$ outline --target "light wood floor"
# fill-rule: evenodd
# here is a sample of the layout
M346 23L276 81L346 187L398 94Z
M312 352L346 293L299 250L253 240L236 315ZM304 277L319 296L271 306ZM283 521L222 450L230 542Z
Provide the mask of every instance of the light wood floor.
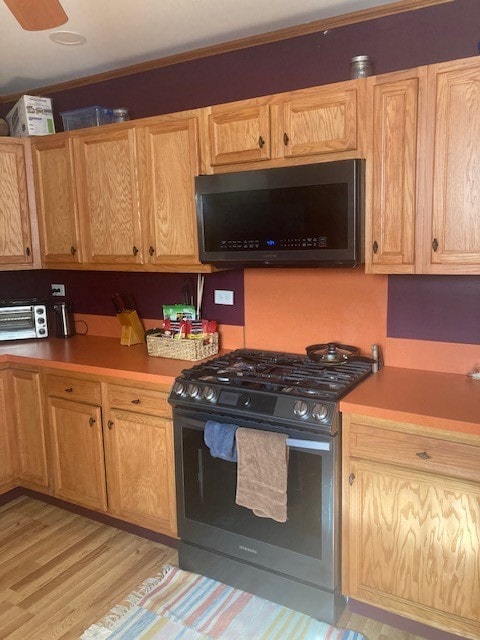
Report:
M155 575L164 563L177 564L176 551L162 545L116 529L31 498L23 497L0 507L0 640L77 640L83 631L102 616L146 578ZM340 625L362 632L370 640L418 640L422 639L353 614L345 613Z

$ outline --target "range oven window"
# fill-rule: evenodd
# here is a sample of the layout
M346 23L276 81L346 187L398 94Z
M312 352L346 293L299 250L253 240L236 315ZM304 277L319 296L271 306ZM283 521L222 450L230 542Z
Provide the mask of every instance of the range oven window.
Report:
M203 440L203 430L183 426L182 431L183 450L184 514L187 519L206 524L230 532L268 543L314 558L322 559L322 456L315 452L297 450L290 447L288 474L288 519L286 523L279 523L271 519L256 516L250 510L235 504L237 465L211 456L210 452Z

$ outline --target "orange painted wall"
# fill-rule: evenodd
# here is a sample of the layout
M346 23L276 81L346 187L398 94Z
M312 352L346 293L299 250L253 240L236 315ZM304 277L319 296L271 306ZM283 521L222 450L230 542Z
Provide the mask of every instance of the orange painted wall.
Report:
M364 275L363 269L245 269L245 345L250 348L281 350L302 353L307 345L332 341L358 346L365 352L369 354L372 343L379 343L385 350L387 299L387 276Z

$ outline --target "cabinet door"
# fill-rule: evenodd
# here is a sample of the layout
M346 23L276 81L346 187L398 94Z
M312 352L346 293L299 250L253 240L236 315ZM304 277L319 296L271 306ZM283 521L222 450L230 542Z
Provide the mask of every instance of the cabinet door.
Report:
M176 536L176 518L172 424L170 420L143 414L113 409L110 409L105 431L105 441L109 510L112 514L142 526L170 535Z
M415 226L417 205L416 192L418 108L420 78L415 70L409 74L399 73L372 79L370 99L373 99L373 116L370 121L373 139L372 178L372 195L371 210L371 219L367 221L366 262L366 271L370 273L415 273Z
M72 264L80 262L81 258L73 166L72 141L65 135L60 134L56 136L36 139L32 143L32 149L37 208L40 236L42 264L49 266L55 266L59 264Z
M54 477L54 491L56 496L84 506L105 511L107 506L104 456L100 407L50 397L48 401Z
M433 164L433 189L431 206L427 218L424 245L426 258L423 271L433 273L451 273L480 274L480 219L478 177L480 173L480 65L478 58L473 61L434 65L429 68L429 93L432 101L430 105L431 113L435 113L432 146L434 151Z
M193 116L180 117L166 116L137 127L139 170L139 181L142 186L140 196L145 232L145 253L152 264L169 266L199 266L194 191L194 176L198 174L198 145L197 118Z
M275 131L275 138L281 140L283 156L288 157L297 157L348 151L357 149L357 132L358 88L356 83L342 83L342 88L337 85L332 87L311 89L292 93L290 97L282 102L281 108L283 127L282 131Z
M133 126L111 130L79 135L73 139L75 168L82 239L84 246L84 262L107 265L130 265L142 263L141 229L136 170L135 135Z
M480 489L477 484L413 472L409 470L359 460L351 463L345 473L350 474L350 484L345 500L345 512L349 532L345 561L343 592L354 598L470 638L478 638L480 633Z
M27 189L25 154L24 143L19 140L0 139L0 265L20 265L31 266L33 262L31 239L31 233Z
M0 371L0 494L14 487L14 476L15 466L14 461L13 432L13 428L7 407L7 403L10 397L8 390L8 372L5 370Z
M240 163L265 160L270 158L270 116L269 105L255 100L248 100L244 102L211 107L208 111L208 137L211 167Z
M11 370L13 414L15 422L19 456L19 476L22 485L35 489L48 487L45 428L39 378L40 374L36 371L17 369Z

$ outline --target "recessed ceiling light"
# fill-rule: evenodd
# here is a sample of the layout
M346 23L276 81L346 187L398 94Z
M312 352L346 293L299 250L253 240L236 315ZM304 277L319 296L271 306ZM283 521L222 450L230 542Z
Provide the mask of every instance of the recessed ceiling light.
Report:
M68 45L80 45L86 43L87 39L82 35L69 31L58 31L53 33L48 36L52 41L59 44Z

